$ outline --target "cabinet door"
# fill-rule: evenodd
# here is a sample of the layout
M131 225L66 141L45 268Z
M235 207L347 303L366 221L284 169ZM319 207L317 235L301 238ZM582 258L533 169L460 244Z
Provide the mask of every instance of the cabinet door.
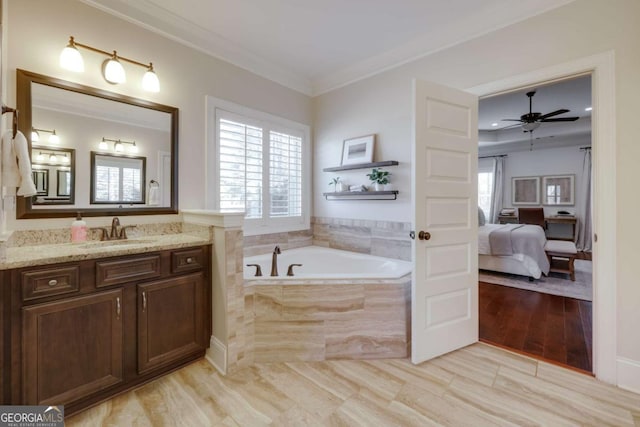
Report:
M147 283L138 285L138 370L140 374L168 364L206 348L205 325L205 314L204 281L202 273Z
M121 289L86 296L67 299L23 308L23 404L66 404L123 381L123 325L122 306L123 294Z

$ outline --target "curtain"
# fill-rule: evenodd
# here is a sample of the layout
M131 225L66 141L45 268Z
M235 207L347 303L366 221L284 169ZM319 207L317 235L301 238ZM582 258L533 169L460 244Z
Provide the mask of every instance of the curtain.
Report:
M490 222L496 224L499 222L498 217L503 206L504 178L504 167L505 157L499 156L494 158L493 185L491 203Z
M579 251L591 252L592 248L592 210L591 177L592 165L591 148L586 148L584 151L581 185L579 195L579 204L577 207L578 226L576 246Z

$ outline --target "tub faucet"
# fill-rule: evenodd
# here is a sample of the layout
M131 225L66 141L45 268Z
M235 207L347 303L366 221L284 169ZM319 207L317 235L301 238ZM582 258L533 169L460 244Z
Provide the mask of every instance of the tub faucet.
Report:
M281 251L279 246L275 246L272 256L272 259L271 276L278 276L277 263L277 255L281 254Z

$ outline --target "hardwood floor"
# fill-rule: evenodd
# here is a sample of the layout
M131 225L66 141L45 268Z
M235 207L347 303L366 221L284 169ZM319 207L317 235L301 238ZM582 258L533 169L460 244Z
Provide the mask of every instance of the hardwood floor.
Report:
M640 396L600 382L591 377L484 344L479 343L419 365L412 365L408 359L357 361L340 361L257 364L228 376L222 376L206 361L202 360L137 389L67 419L66 426L127 426L131 425L238 426L443 426L604 425L627 426L640 425Z
M573 367L588 372L592 372L592 303L580 300L480 282L479 294L480 314L480 338L484 341L492 343Z

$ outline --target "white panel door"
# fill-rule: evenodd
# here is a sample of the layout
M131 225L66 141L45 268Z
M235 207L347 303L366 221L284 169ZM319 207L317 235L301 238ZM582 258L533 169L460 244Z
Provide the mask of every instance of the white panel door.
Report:
M415 80L414 85L414 107L413 128L414 132L413 183L414 221L415 239L413 243L412 326L412 363L419 363L478 341L477 200L477 170L478 136L477 125L478 100L475 95L427 82Z

